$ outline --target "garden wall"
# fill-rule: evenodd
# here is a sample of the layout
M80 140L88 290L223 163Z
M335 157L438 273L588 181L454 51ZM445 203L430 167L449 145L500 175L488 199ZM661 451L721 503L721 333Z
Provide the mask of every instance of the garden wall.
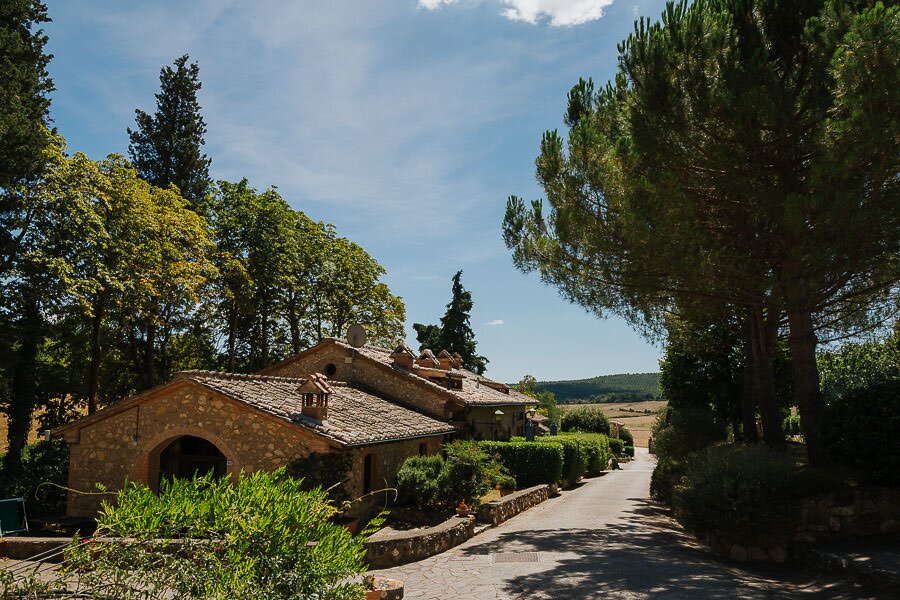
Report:
M739 533L716 531L705 534L705 540L716 553L740 561L766 561L785 562L791 553L799 554L805 545L820 541L832 541L878 534L900 533L900 489L894 488L875 487L851 489L815 496L803 500L797 514L797 521L791 532L751 532Z
M454 516L442 523L430 528L400 531L385 528L371 536L367 542L367 562L373 567L384 567L398 565L423 559L445 551L471 538L474 534L475 518Z
M528 509L548 499L550 495L550 485L539 485L518 491L493 501L482 504L479 508L477 514L478 520L495 526Z

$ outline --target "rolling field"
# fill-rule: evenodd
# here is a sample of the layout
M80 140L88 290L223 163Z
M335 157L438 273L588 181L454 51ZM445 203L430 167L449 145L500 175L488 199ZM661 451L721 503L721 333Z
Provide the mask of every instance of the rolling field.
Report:
M634 436L636 446L647 447L650 433L658 411L668 403L664 400L612 403L559 405L561 410L586 406L598 408L612 421L618 421L625 425Z
M8 446L7 437L7 419L5 415L0 414L0 454L5 453ZM37 441L39 435L37 422L35 420L32 430L29 434L28 442L31 443Z

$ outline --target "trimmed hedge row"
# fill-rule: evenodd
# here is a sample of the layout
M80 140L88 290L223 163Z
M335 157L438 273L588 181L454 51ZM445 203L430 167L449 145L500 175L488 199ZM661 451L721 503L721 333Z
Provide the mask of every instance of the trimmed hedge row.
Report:
M619 456L623 454L625 445L625 443L623 440L616 438L609 438L608 442L610 447L610 449L615 456Z
M506 468L515 479L518 487L522 489L536 485L556 483L562 479L564 464L564 452L561 445L540 444L521 440L507 442L482 441L477 443L487 453L497 457L499 462Z
M486 451L500 456L500 461L516 478L520 489L542 483L573 483L585 475L595 475L605 470L612 455L610 449L607 436L601 434L583 433L564 433L557 436L536 438L534 442L528 442L520 437L514 437L510 442L478 442ZM548 458L550 453L554 454L562 460Z

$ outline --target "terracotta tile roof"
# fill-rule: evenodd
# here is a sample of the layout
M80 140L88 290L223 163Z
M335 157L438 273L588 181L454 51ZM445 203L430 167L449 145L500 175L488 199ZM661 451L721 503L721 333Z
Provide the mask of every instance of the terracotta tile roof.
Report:
M438 385L405 369L393 367L398 372L439 388L456 396L466 404L475 406L530 405L535 405L536 401L532 398L515 390L510 389L508 394L482 383L486 381L493 386L504 386L466 369L452 369L451 373L463 376L463 390L448 389ZM391 354L393 350L367 345L356 350L364 356L392 367ZM347 348L351 347L339 340L333 340L336 344Z
M209 389L334 440L343 445L362 445L411 438L438 435L455 431L452 426L341 383L329 381L330 391L326 421L319 422L302 415L302 395L297 390L307 379L254 375L246 375L204 371L186 371L176 375L195 382Z

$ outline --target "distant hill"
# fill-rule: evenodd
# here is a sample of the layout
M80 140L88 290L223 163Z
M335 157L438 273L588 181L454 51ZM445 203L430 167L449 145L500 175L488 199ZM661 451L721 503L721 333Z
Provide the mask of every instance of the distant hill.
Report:
M587 379L577 380L538 382L537 389L550 391L554 393L559 404L580 403L595 403L652 400L662 398L659 386L659 373L635 373L633 374L620 374L599 376Z

